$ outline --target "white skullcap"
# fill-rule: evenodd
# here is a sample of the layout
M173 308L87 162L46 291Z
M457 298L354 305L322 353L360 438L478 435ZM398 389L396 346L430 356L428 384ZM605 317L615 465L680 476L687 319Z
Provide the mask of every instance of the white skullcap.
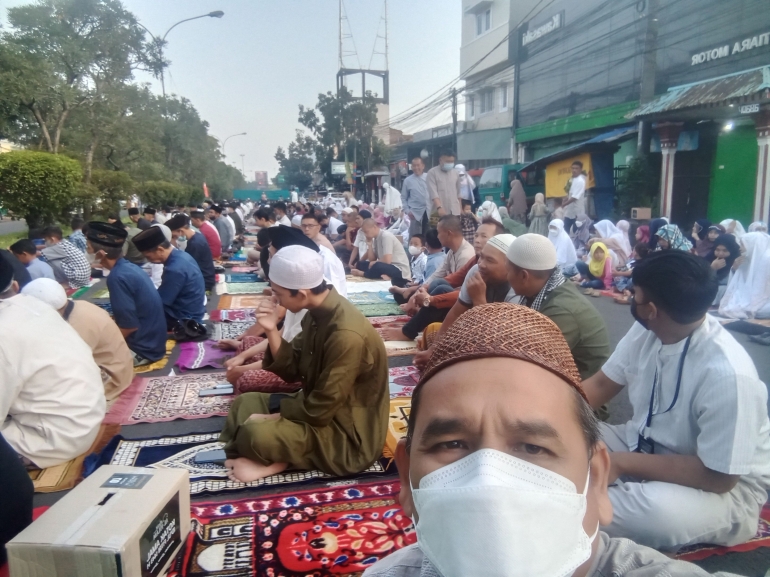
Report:
M537 234L528 233L517 238L509 247L507 253L507 257L510 262L523 269L538 271L542 271L554 269L557 265L557 259L555 247L547 237Z
M323 257L317 252L305 247L297 245L291 245L280 250L271 257L269 271L269 280L279 286L290 290L311 289L321 285L324 280L324 264Z
M168 242L171 242L172 238L172 232L170 228L164 224L159 223L155 223L151 225L151 226L160 228Z
M516 238L514 235L508 234L500 234L495 236L488 240L487 244L499 250L504 254L507 254L510 246Z
M21 293L38 299L53 307L57 311L62 308L67 304L67 296L65 290L59 283L52 279L46 278L39 278L29 283L22 288Z
M353 209L349 207L345 207L347 208L342 209L342 213L345 214L349 214L355 211Z

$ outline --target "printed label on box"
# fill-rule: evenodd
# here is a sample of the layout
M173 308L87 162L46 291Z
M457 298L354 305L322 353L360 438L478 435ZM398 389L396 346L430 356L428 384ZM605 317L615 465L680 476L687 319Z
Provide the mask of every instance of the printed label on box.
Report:
M107 488L136 489L142 489L152 477L153 475L145 474L115 473L100 487Z
M142 572L142 577L157 577L167 562L176 551L181 542L180 509L180 498L178 492L164 507L160 512L150 523L140 539L140 556Z

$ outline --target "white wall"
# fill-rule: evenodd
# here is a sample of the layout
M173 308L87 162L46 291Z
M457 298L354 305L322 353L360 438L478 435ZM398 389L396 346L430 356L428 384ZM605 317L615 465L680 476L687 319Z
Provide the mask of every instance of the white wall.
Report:
M467 84L465 95L465 110L466 130L476 131L500 128L511 128L513 121L513 92L514 68L510 67L474 84ZM492 112L481 113L480 101L482 93L490 90L494 90L494 107ZM504 87L508 95L508 102L507 109L503 109L502 94ZM471 116L470 101L473 97L475 113Z
M465 13L469 8L480 5L479 0L462 0L462 9L461 73L463 74L473 65L488 53L509 34L509 19L511 8L511 0L494 0L483 4L488 4L491 11L490 29L479 36L477 34L476 15L472 13ZM508 44L504 41L501 46L494 50L472 73L474 75L505 62L508 57ZM481 8L482 12L487 8Z

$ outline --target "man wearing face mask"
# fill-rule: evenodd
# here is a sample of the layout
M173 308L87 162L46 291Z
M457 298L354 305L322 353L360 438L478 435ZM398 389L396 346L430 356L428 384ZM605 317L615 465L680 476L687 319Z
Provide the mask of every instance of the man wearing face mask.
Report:
M416 523L417 543L399 550L366 570L365 577L568 577L595 577L616 575L685 577L708 575L694 565L674 560L625 539L612 539L598 529L613 519L607 484L611 466L607 448L600 440L597 420L585 399L570 351L558 328L543 315L523 306L504 304L479 305L461 317L440 341L413 395L407 434L397 445L396 458L401 484L400 504Z
M718 288L714 274L706 260L680 250L654 253L637 264L633 271L634 290L630 309L637 320L600 372L583 383L592 407L602 406L626 387L634 411L631 420L622 425L602 425L602 437L611 452L610 493L615 519L605 528L611 536L627 537L654 548L672 550L694 543L734 546L754 537L770 483L770 424L767 413L767 391L746 351L713 316L706 314Z
M173 237L176 247L181 250L192 256L200 269L204 279L205 290L210 291L215 287L215 273L212 253L206 238L200 233L193 231L190 227L190 219L186 214L180 213L167 220L166 224L172 232Z
M440 155L439 165L430 169L427 174L427 184L428 194L434 210L441 217L448 214L455 215L461 215L461 206L460 197L461 185L458 171L454 168L455 164L455 154L451 151L445 151Z

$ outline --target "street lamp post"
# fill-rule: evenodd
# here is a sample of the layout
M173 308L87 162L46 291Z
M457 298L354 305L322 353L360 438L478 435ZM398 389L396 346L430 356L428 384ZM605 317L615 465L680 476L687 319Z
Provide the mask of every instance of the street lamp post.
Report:
M245 132L241 133L235 134L229 136L223 141L222 148L222 152L223 158L225 155L225 148L227 141L231 138L241 136L245 136L248 134Z
M240 156L242 160L242 173L244 176L245 179L245 162L244 157L245 159L245 154L240 154Z
M166 98L164 69L165 67L163 60L163 47L166 41L166 38L172 29L182 23L207 17L216 18L221 18L225 15L223 11L214 11L206 14L190 18L184 19L176 23L169 28L160 40L155 36L152 33L149 29L139 22L136 22L151 36L158 47L161 67L161 76L162 92L164 99Z

